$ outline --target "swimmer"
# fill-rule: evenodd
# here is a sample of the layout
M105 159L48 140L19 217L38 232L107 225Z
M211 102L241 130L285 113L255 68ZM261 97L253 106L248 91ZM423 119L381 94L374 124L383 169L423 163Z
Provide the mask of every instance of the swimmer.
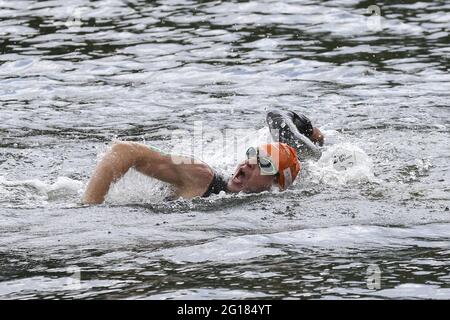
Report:
M225 179L205 163L189 157L169 155L140 143L130 142L121 142L115 143L98 164L87 186L83 199L84 204L99 204L103 202L112 183L117 182L132 167L139 172L152 178L168 183L174 187L173 199L181 197L187 199L198 197L207 197L213 194L218 194L222 191L229 193L257 193L270 190L274 186L283 191L291 186L300 171L301 167L298 156L310 156L317 157L317 152L315 144L323 144L323 136L317 128L313 128L309 119L291 112L285 113L277 111L272 111L267 114L267 121L275 142L255 147L250 147L246 153L246 160L239 164L231 178Z

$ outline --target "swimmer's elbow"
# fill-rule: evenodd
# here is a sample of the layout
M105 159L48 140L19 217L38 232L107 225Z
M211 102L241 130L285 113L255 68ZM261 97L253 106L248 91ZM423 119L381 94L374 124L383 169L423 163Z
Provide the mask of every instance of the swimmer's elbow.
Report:
M121 158L125 157L124 156L132 154L132 152L131 152L135 147L133 143L131 142L114 142L112 146L111 147L110 152L115 155L117 155Z
M110 169L113 174L113 180L116 180L124 175L130 168L135 166L142 157L142 149L145 149L141 144L133 142L115 142L112 146L110 150L110 156L107 160L107 165Z
M279 121L280 123L283 119L283 114L279 110L273 109L271 110L269 110L266 115L266 122L269 126L269 128L273 128L277 127Z

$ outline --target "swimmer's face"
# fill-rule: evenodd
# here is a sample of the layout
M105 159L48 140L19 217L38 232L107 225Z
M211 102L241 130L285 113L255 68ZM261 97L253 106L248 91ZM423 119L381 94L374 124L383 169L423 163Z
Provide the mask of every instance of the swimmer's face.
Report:
M240 164L237 168L235 172L228 182L227 186L229 191L235 193L242 191L248 193L257 193L269 190L276 181L276 176L272 175L261 175L260 169L258 165L255 161L247 160Z

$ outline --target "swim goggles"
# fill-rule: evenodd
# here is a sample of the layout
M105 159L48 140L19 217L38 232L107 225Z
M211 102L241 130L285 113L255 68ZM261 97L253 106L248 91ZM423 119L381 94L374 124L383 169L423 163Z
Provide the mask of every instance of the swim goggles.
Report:
M279 172L276 166L271 158L267 156L260 155L259 148L258 148L251 147L247 149L246 154L248 160L250 160L256 158L257 162L258 165L260 169L261 175L275 175Z

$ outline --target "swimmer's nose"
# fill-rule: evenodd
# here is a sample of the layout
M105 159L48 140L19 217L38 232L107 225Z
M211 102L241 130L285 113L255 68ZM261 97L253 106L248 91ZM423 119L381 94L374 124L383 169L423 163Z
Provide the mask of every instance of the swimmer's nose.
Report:
M256 161L256 159L248 159L247 161L246 159L245 165L249 167L250 169L254 169L257 164Z
M254 158L247 159L245 162L246 165L253 166L257 164L257 160L255 156Z

